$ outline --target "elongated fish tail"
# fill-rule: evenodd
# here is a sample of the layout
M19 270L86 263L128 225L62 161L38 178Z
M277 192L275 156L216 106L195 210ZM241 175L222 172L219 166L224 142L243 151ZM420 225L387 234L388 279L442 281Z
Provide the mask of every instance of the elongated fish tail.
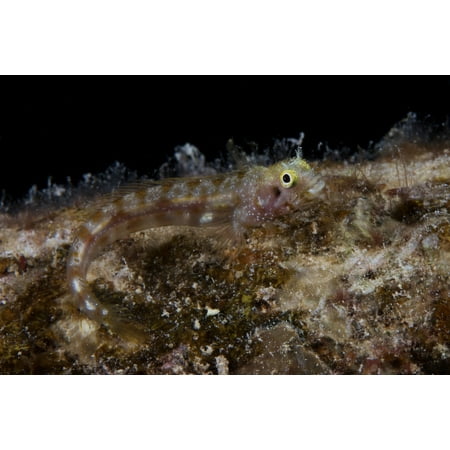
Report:
M75 304L79 310L93 320L100 321L108 315L108 310L102 306L89 286L86 279L87 272L94 248L94 244L95 236L87 234L89 233L85 226L82 226L78 232L78 236L74 242L70 251L67 264L67 275L69 290Z

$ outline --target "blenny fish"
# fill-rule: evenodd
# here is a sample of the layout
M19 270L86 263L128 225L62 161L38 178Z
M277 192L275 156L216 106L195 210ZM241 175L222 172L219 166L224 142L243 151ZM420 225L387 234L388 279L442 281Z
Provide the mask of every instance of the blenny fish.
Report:
M185 226L224 226L233 239L238 240L248 228L257 226L300 209L302 205L314 198L324 185L323 181L316 175L306 161L298 156L291 159L279 162L269 167L255 166L247 169L224 174L186 178L165 179L159 182L143 183L129 189L121 190L93 212L88 219L78 230L69 254L67 266L67 275L70 292L78 308L90 318L101 322L110 314L95 296L88 284L86 279L89 267L94 258L107 246L117 240L125 238L131 233L154 227L174 225Z

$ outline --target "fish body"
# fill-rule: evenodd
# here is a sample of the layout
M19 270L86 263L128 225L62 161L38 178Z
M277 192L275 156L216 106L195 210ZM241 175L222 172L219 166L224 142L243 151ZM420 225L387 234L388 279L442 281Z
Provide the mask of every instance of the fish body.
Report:
M69 254L67 266L67 275L70 292L78 308L91 318L101 322L108 314L108 310L102 306L91 290L86 280L90 264L101 251L116 240L125 238L131 233L151 228L171 225L184 226L225 226L232 238L239 238L245 230L297 210L307 201L322 189L324 183L313 172L309 165L299 156L267 167L255 166L245 170L224 174L191 178L167 179L157 183L143 184L120 192L94 211L89 218L78 230Z

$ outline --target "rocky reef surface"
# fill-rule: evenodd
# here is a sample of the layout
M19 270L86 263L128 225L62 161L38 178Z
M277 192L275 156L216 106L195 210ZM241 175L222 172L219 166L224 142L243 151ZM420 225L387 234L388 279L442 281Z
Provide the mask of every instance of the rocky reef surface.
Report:
M25 205L14 212L4 210L0 215L0 373L19 374L43 373L64 374L406 374L450 373L450 145L447 140L417 139L408 132L408 124L397 127L371 152L362 152L358 158L345 159L329 157L311 164L326 183L321 197L287 218L251 231L241 249L217 246L217 235L203 229L167 227L137 233L108 247L92 264L87 278L98 298L114 311L116 327L100 325L83 316L69 299L65 270L67 255L77 227L84 221L84 212L95 199L79 195L49 206Z

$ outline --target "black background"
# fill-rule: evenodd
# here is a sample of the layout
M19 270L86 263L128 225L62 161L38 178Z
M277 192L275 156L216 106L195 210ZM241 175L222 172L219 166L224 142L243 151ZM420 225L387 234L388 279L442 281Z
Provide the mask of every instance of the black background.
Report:
M34 183L40 188L46 187L49 175L55 183L64 183L68 175L75 184L83 173L103 171L116 160L141 174L151 174L172 154L175 146L190 142L211 158L224 151L227 140L232 137L238 145L254 140L262 147L272 144L274 138L295 137L305 132L303 147L306 158L319 157L318 145L321 141L333 148L349 147L354 150L358 147L367 147L370 141L379 141L393 126L410 112L431 116L436 121L442 120L449 112L450 77L156 77L99 77L42 77L2 77L0 108L0 188L15 198L23 196Z

